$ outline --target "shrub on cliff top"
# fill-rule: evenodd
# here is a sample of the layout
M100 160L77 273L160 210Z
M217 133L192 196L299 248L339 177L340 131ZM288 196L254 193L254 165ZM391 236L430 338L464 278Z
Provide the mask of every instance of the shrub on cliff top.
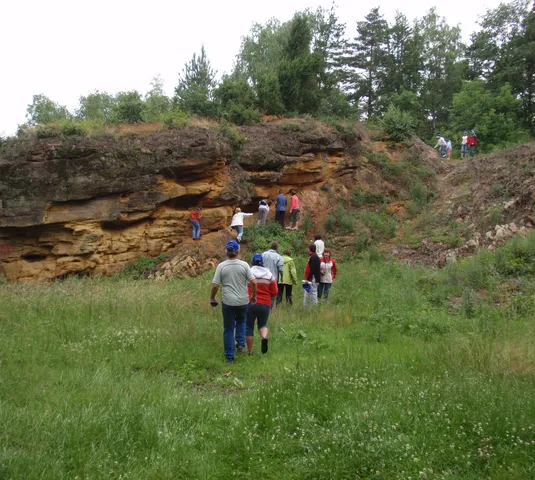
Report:
M416 122L414 118L408 113L402 111L398 108L394 106L390 106L380 121L380 125L389 136L390 139L397 142L405 140L409 138L414 134Z

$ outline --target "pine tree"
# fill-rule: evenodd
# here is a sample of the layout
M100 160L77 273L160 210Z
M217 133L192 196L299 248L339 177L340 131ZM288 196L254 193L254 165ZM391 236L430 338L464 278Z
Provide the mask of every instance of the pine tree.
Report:
M183 111L194 115L207 116L211 117L216 115L216 109L213 100L213 94L216 83L215 79L216 73L212 68L203 45L200 55L193 54L192 59L185 64L182 74L179 77L179 82L175 90L174 103Z
M378 102L385 89L388 42L388 24L379 12L379 8L373 8L363 21L357 22L357 35L349 46L345 63L349 68L349 72L346 78L346 87L351 91L356 103L363 107L366 117L369 118L378 113Z

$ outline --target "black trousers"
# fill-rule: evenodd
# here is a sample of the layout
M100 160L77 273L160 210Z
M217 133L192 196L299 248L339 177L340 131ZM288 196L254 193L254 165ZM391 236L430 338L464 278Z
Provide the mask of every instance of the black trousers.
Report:
M276 211L275 220L278 223L282 226L284 227L285 223L285 211Z
M278 286L277 304L281 304L284 290L286 290L286 302L291 305L292 303L292 293L293 285L283 284L279 283Z

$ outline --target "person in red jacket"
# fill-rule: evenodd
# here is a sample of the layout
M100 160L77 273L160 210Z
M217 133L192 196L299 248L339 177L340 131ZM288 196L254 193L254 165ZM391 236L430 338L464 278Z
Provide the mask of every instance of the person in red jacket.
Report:
M261 351L263 355L268 352L268 331L267 324L271 309L273 299L277 296L278 292L277 280L268 268L264 267L262 254L256 252L252 259L252 266L251 270L256 280L257 290L256 302L248 304L246 316L246 343L249 355L252 354L254 335L254 326L256 320L259 333L261 337ZM249 295L252 299L252 290L249 284Z
M471 130L470 134L468 135L467 142L467 146L469 147L470 151L470 156L473 158L475 156L477 143L477 136L474 130Z
M192 240L200 240L201 232L200 220L202 215L202 206L198 206L190 212L190 216L192 227Z
M322 259L321 257L320 270L321 274L320 281L318 288L318 299L324 298L326 301L328 298L329 292L336 277L337 273L337 268L335 260L332 258L331 249L325 249L324 252Z

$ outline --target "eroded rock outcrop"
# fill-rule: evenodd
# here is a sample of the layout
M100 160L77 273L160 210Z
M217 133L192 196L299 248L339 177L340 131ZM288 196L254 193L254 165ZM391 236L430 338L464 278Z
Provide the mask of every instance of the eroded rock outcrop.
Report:
M36 140L10 146L0 157L0 244L4 245L1 265L8 280L25 282L51 279L74 273L109 274L119 271L124 265L143 255L156 255L170 250L188 239L190 234L189 211L196 203L203 206L202 235L218 231L229 225L233 205L254 211L260 198L274 198L279 189L314 187L315 191L328 179L354 173L357 168L359 155L331 127L309 120L299 120L300 131L285 131L283 122L238 129L247 140L239 151L234 151L218 126L191 127L139 135L75 137Z

